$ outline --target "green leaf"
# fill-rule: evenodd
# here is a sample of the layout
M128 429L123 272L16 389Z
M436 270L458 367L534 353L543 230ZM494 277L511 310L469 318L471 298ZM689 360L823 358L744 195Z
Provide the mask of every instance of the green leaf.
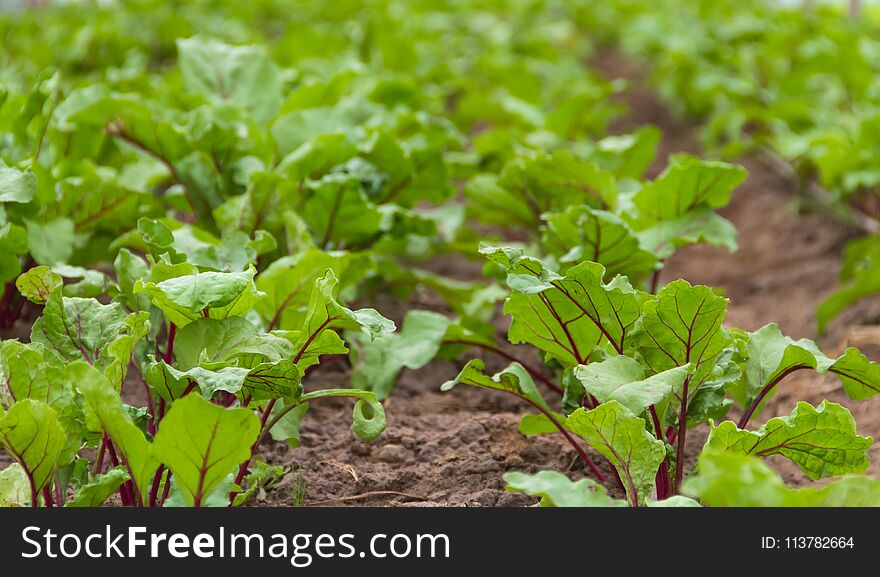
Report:
M787 487L778 475L758 458L742 454L705 450L698 460L699 474L686 480L682 488L684 493L699 499L705 506L720 507L851 507L880 506L880 480L864 476L847 476L821 487L806 487L795 489Z
M13 340L7 340L0 343L0 352L3 374L7 389L14 399L20 400L26 398L42 401L51 406L57 411L62 411L65 405L73 402L71 384L65 374L65 368L59 359L39 343L23 343Z
M840 380L847 395L851 398L857 400L862 400L870 398L880 393L880 365L870 361L858 349L848 348L843 355L839 358L829 367L828 372L836 375Z
M821 303L816 312L818 333L822 334L831 320L857 301L880 292L880 242L876 235L870 235L853 241L847 246L840 274L841 286Z
M400 332L385 334L371 341L365 338L354 337L360 346L357 360L354 364L351 378L353 388L373 391L380 400L385 399L390 393L403 367L416 371L433 359L438 352L449 324L449 319L444 315L428 311L415 310L407 312Z
M253 282L256 271L252 266L247 272L225 273L211 271L174 277L157 283L137 281L133 289L135 294L143 292L149 295L154 305L162 310L168 320L180 328L205 316L215 319L222 319L234 316L245 316L252 307L264 294L257 290Z
M0 442L26 473L34 491L38 492L44 487L51 483L57 460L66 443L66 435L55 410L43 402L30 399L23 399L14 404L0 419Z
M605 456L617 470L626 490L629 501L634 504L643 502L649 496L658 468L666 456L665 444L647 432L645 420L634 416L622 405L616 401L609 401L589 411L580 408L570 415L566 421L566 427L573 432L586 440L588 444Z
M237 466L249 458L251 447L256 440L260 430L260 420L252 411L245 409L225 409L210 402L197 395L190 394L174 402L163 420L153 445L155 456L171 470L189 505L199 506L218 484Z
M122 484L130 478L126 470L122 467L116 467L102 474L96 476L92 481L78 489L72 499L64 504L65 507L97 507L103 504L110 495L117 491Z
M733 348L727 348L718 358L711 374L689 401L687 415L687 426L692 427L710 420L719 421L723 420L733 404L733 400L727 397L728 389L741 378L742 372Z
M850 348L837 360L826 356L813 341L806 339L795 340L783 335L776 324L769 324L748 335L746 346L748 357L745 363L745 371L741 380L731 391L744 406L753 402L767 387L771 387L764 396L756 414L776 390L775 386L789 374L797 370L810 369L819 374L831 373L839 378L847 395L856 400L864 400L880 393L880 368L856 349Z
M254 496L258 494L261 501L265 499L266 491L273 488L282 480L284 476L291 472L292 466L285 466L277 465L273 466L263 462L257 462L244 479L244 485L248 488L240 493L236 494L232 505L237 507L246 503ZM229 491L227 491L227 502L219 506L228 506L228 495Z
M570 205L594 203L615 206L617 191L613 175L598 168L595 163L578 158L566 150L560 150L548 155L538 155L533 158L516 158L504 166L499 183L509 191L516 191L537 217L542 212L553 212L561 210Z
M620 273L634 281L650 274L657 267L657 260L654 255L643 249L638 238L629 225L616 215L584 205L569 206L564 212L544 215L545 225L542 236L542 240L544 249L559 257L560 263L567 264L578 263L585 260L602 264L606 269L605 278L609 280Z
M313 285L306 314L301 329L291 336L295 353L293 361L302 367L301 361L309 358L316 359L317 351L326 346L329 341L319 338L330 330L345 330L360 331L372 339L394 331L395 327L394 323L382 316L373 309L361 309L353 311L341 305L337 300L338 282L332 270L328 269L323 276ZM338 350L338 346L334 344L333 350ZM331 342L338 343L338 339Z
M676 507L701 507L701 505L696 501L688 497L681 495L676 495L660 501L656 501L652 499L648 499L646 503L648 507L663 507L667 508Z
M0 279L4 282L14 279L21 273L21 255L28 253L28 242L26 230L24 227L7 222L0 227Z
M316 282L324 276L327 270L331 269L340 281L340 290L344 290L360 280L365 265L362 260L349 253L335 251L327 252L312 248L291 256L276 260L256 277L256 288L267 294L265 298L256 303L255 308L270 328L286 329L287 330L300 328L307 312L312 290Z
M56 273L64 279L78 279L78 282L68 282L64 284L63 292L64 296L91 298L95 298L107 294L108 287L110 286L110 282L106 275L101 272L96 270L61 264L52 266L52 272Z
M141 503L146 500L151 482L159 463L154 454L153 447L147 440L144 434L133 422L112 384L98 371L84 363L77 363L73 365L80 374L78 383L85 402L87 425L94 430L102 431L107 434L125 463L128 472Z
M31 255L36 263L44 265L54 265L68 261L73 253L74 249L74 223L68 218L59 218L43 224L27 220L26 226L29 250Z
M138 280L149 276L149 269L146 261L123 247L119 252L114 262L114 269L116 273L116 280L120 291L124 297L128 306L131 310L148 310L150 300L147 294L134 295L134 285Z
M707 244L725 249L729 252L735 252L738 248L738 234L734 224L709 209L699 209L691 211L676 219L661 221L636 233L636 237L642 248L658 259L664 260L672 256L676 250L688 245L697 244Z
M300 431L302 420L309 408L308 403L300 403L298 400L296 407L284 413L283 417L279 419L269 432L273 440L287 442L291 448L295 448L299 445L301 436ZM285 404L283 400L276 403L269 419L273 419L285 410Z
M631 134L607 136L597 143L598 150L592 155L601 168L612 171L619 178L625 178L640 179L651 164L656 155L656 149L663 135L661 130L651 125L643 125Z
M623 506L627 504L623 501L614 499L607 495L605 488L590 479L584 479L574 482L564 475L554 471L541 471L533 475L517 472L506 473L503 478L507 484L505 490L512 492L517 492L541 498L540 504L544 507L600 507Z
M722 327L722 322L726 315L727 300L713 292L711 288L703 286L691 286L686 280L677 280L668 284L658 293L656 299L645 301L638 339L638 352L650 372L657 374L670 369L690 364L689 398L695 394L703 383L711 377L717 358L730 342L730 337Z
M688 375L689 365L673 368L651 376L644 378L644 371L639 363L630 357L616 356L599 363L578 366L575 370L575 375L583 384L587 392L593 395L601 403L613 400L618 402L635 415L640 415L651 406L665 402L675 391L679 391Z
M549 417L542 413L537 414L526 414L522 416L518 425L518 429L522 434L528 436L560 432L559 429ZM564 422L566 418L563 414L551 413L553 418L560 423Z
M177 330L174 342L175 366L184 370L199 366L215 368L219 365L226 365L249 368L253 368L262 363L273 363L292 356L293 349L289 341L275 334L265 334L248 320L240 317L231 317L224 319L201 318Z
M857 435L855 422L849 410L837 404L824 401L817 407L801 401L789 416L772 418L756 432L738 429L732 421L726 421L713 428L707 443L708 448L764 457L780 454L796 462L809 478L818 479L822 477L864 472L871 462L866 452L873 442L871 438Z
M45 304L53 290L54 290L62 285L61 275L55 274L48 266L36 266L19 277L15 281L15 286L23 297L36 304L40 305Z
M491 376L484 374L485 364L481 359L473 359L466 364L456 378L441 384L441 391L448 391L460 384L468 385L511 393L546 411L550 410L537 388L531 376L521 364L514 362L503 370Z
M805 339L796 341L784 335L775 323L771 323L748 335L746 346L747 357L742 382L736 394L744 406L751 402L767 386L776 383L790 373L800 369L812 369L824 374L834 362L824 355L812 341Z
M670 158L669 165L659 177L636 193L632 201L639 211L637 230L646 229L646 224L679 219L694 209L703 208L717 209L728 204L732 191L744 181L748 172L740 166L714 161L703 161L685 154L677 154Z
M0 202L27 203L34 199L37 189L37 178L32 172L22 172L14 168L7 167L0 161Z
M184 82L189 90L206 94L222 102L228 102L236 106L252 111L258 120L265 121L275 116L282 99L283 82L279 70L269 59L265 49L257 46L232 46L213 39L196 36L191 38L177 40L180 67Z
M19 463L15 462L8 466L0 472L0 508L5 507L22 507L30 505L31 496L30 492L31 490L27 475Z
M604 283L605 269L600 264L585 262L569 269L564 277L549 270L538 259L522 256L521 251L506 248L482 247L480 253L507 269L507 284L514 292L505 303L504 312L513 316L508 338L512 343L531 343L567 367L572 367L585 362L597 345L605 339L617 350L622 352L626 338L639 316L639 302L642 297L620 276L609 284Z
M331 397L352 397L357 399L353 408L352 431L361 439L365 441L371 441L378 437L386 428L386 417L383 406L376 398L373 392L354 389L324 389L304 394L300 399L300 403L307 403L313 400Z
M311 229L318 245L324 248L357 245L373 237L379 232L382 221L382 214L374 204L368 200L362 189L359 179L345 173L334 173L306 185L311 194L302 207L301 215Z
M127 315L119 303L104 305L95 299L69 298L61 296L61 288L56 288L49 296L41 316L32 326L31 341L43 345L66 361L82 360L122 377L128 364L128 357L132 347L147 332L146 313Z

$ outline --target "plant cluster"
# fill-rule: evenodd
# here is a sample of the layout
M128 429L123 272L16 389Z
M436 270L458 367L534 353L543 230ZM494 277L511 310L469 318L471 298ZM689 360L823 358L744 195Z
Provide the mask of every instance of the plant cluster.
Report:
M377 439L386 426L383 403L402 371L478 348L513 361L506 370L487 376L482 359L469 361L454 382L514 393L539 411L520 422L524 434L562 433L596 479L573 482L555 472L506 477L511 489L539 496L549 505L743 504L798 505L877 503L880 487L864 473L871 439L858 436L851 413L837 404L799 404L789 417L772 419L756 431L746 429L787 375L800 369L835 375L852 398L868 398L880 390L880 368L854 349L831 359L809 341L793 341L771 324L751 334L723 326L728 301L715 289L660 278L664 262L684 245L703 243L736 250L736 230L717 212L747 175L739 165L674 154L656 179L645 178L662 134L649 125L628 134L610 134L608 125L624 111L612 97L623 87L585 68L594 46L578 26L585 14L577 4L554 0L310 2L204 0L175 7L157 0L93 6L87 17L75 2L3 15L0 85L0 329L0 442L15 462L0 472L0 504L50 506L98 506L112 498L124 506L221 506L242 504L290 470L261 461L260 447L269 438L296 446L310 402L337 397L353 398L352 431L363 440ZM409 309L400 328L369 305L389 296L406 301L416 291L434 291L451 314ZM758 459L777 454L792 458L809 478L844 476L821 489L790 490ZM431 259L452 255L485 259L486 282L467 282L430 272ZM709 422L712 429L695 474L687 476L685 452L688 429ZM351 388L320 388L321 364L350 363ZM500 301L510 319L509 346L496 341L494 314ZM545 362L537 367L519 356L531 346ZM602 483L616 484L625 500L610 497ZM724 418L734 404L743 414L737 423Z
M817 313L819 334L835 316L860 299L880 292L880 238L879 165L876 159L876 128L880 114L876 101L880 63L876 57L878 48L876 15L870 6L861 18L847 17L840 5L687 0L662 5L638 0L627 0L580 8L578 23L648 66L652 83L669 104L682 113L700 120L704 144L731 158L755 151L769 153L772 164L784 163L801 187L804 205L827 210L861 226L868 235L849 244L840 277L841 288L822 303Z

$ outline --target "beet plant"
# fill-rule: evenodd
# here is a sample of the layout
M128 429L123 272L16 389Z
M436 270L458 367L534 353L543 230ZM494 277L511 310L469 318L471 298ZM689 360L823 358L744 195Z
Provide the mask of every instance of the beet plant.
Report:
M362 331L374 337L393 330L395 325L372 309L349 310L338 301L338 279L329 266L304 288L305 296L288 302L281 327L267 327L255 306L267 296L254 282L257 249L247 244L235 245L240 254L206 250L184 253L194 242L180 242L162 222L143 218L139 226L148 251L146 259L123 248L118 255L110 305L96 299L65 296L61 277L47 267L34 267L16 281L23 294L44 309L32 328L29 344L7 339L0 344L0 360L6 385L1 396L0 441L18 465L6 474L12 487L28 486L28 501L32 506L99 505L117 490L122 506L213 505L243 502L267 471L251 466L264 438L299 441L299 422L311 401L332 397L354 397L353 432L365 440L374 439L385 427L384 411L371 392L348 389L304 390L302 376L320 363L322 355L344 355L348 350L338 331ZM126 400L145 396L145 406L132 406Z
M751 333L723 326L728 300L712 288L677 280L666 285L654 295L633 287L625 276L607 279L605 266L585 260L561 274L516 249L486 246L480 252L504 269L511 293L503 309L511 318L509 340L537 347L547 361L560 368L563 396L551 405L541 393L529 372L516 362L495 375L486 375L482 361L471 360L454 380L443 385L444 391L461 384L498 390L518 396L540 412L523 418L519 429L526 434L561 432L589 467L596 481L617 484L633 508L677 498L668 504L683 504L682 493L700 497L718 489L714 484L735 484L734 469L743 460L781 455L794 461L810 480L858 474L868 469L871 438L859 436L851 413L843 406L826 401L816 406L800 402L789 416L772 418L755 431L748 427L790 373L806 370L836 376L851 399L865 399L880 393L880 368L853 347L837 358L826 357L812 341L789 339L773 323ZM573 483L563 476L546 473L536 477L512 475L507 478L512 489L543 496L548 505L578 494L582 505L612 502L590 479ZM871 478L845 479L840 487L811 497L813 503L831 502L848 487L857 486L870 493L853 498L877 503L880 498L880 483ZM709 422L710 430L697 475L689 478L687 440L690 429ZM612 482L576 440L577 436L610 464ZM736 420L725 419L734 404L742 415ZM769 482L783 494L786 490L778 480ZM761 464L742 465L764 471ZM734 496L724 504L736 504ZM843 495L839 502L851 504Z

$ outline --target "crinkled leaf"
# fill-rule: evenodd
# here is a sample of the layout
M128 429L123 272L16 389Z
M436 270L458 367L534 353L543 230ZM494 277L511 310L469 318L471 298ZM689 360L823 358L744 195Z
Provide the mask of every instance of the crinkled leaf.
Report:
M209 398L219 391L223 391L233 394L251 395L255 400L282 398L292 401L298 398L302 392L301 380L302 374L301 370L289 360L285 359L272 363L263 363L250 368L234 366L223 366L208 368L197 366L184 370L180 370L161 361L151 366L145 376L152 389L169 402L181 396L189 388L190 384L195 383L204 397Z
M605 456L617 470L626 490L630 503L643 502L648 497L659 466L666 456L665 444L647 432L644 420L634 416L622 405L615 401L610 401L588 411L582 408L572 413L566 421L566 427L573 432L586 440L588 444Z
M861 437L856 432L856 424L850 412L840 405L824 401L817 407L801 401L789 416L772 418L756 432L738 429L732 421L726 421L713 428L706 445L710 448L764 457L777 454L785 456L798 464L805 474L812 479L866 471L870 463L867 451L872 443L871 437Z
M41 305L45 304L53 290L61 286L63 282L61 276L55 273L47 266L38 266L30 269L16 279L16 287L22 295L33 303Z
M70 298L62 297L60 288L56 288L49 296L41 316L34 324L31 331L31 341L42 344L67 361L82 360L102 366L113 359L107 359L103 352L108 345L122 334L128 333L130 326L128 320L129 316L120 304L116 303L105 305L94 299Z
M688 374L689 365L674 368L644 378L644 371L638 362L626 356L616 356L599 363L578 366L575 370L575 375L583 384L587 392L593 395L601 403L613 400L618 402L635 415L640 415L649 407L666 401L676 391L680 390Z
M0 472L0 508L5 507L22 507L30 505L31 495L31 490L27 475L19 463L15 462L8 466Z
M256 289L253 280L256 270L252 268L244 272L226 273L211 271L170 278L157 283L139 281L134 284L134 294L144 292L149 295L154 305L161 309L169 321L180 327L205 316L216 319L222 319L234 316L245 316L256 302L265 295Z
M689 397L693 395L711 375L717 358L729 343L731 339L721 326L726 312L727 300L713 292L711 288L703 286L692 286L685 280L676 280L664 287L655 298L644 303L638 342L638 351L649 371L656 374L672 368L690 364L690 380Z
M702 208L717 209L729 203L731 192L745 180L747 173L745 169L739 166L715 161L704 161L685 154L678 154L671 157L669 165L657 179L645 186L633 197L632 201L639 211L637 221L639 231L654 223L678 219L695 209Z
M777 473L756 457L730 452L707 450L701 454L698 463L699 474L686 480L682 488L684 493L699 499L705 505L715 507L850 507L880 506L880 480L864 476L847 476L821 487L805 487L797 489L787 487Z
M262 332L248 320L240 317L232 317L223 319L201 318L177 330L174 343L175 366L183 370L202 365L226 364L243 367L252 368L264 362L276 362L293 355L293 349L288 339Z
M64 507L97 507L103 504L109 496L116 492L121 485L126 481L130 479L128 472L122 467L116 467L102 474L97 475L91 482L78 488L73 498L69 501L65 503Z
M608 495L604 487L589 479L582 479L576 482L572 481L563 474L553 471L541 471L533 475L517 472L506 473L503 478L507 484L505 489L510 492L518 492L541 498L540 504L544 507L599 507L622 506L627 505L624 501L614 499Z
M66 443L66 435L55 411L45 403L30 399L23 399L14 404L0 419L0 442L8 452L23 468L37 492L51 482L57 460Z
M567 366L583 364L598 344L605 338L617 350L622 351L625 338L639 316L640 297L622 276L607 284L603 282L605 271L601 264L585 262L571 268L564 277L552 272L536 259L523 256L517 249L482 247L481 253L507 270L507 283L514 292L506 302L504 312L513 316L508 338L512 343L530 343Z
M560 263L568 265L575 264L586 260L602 264L606 268L605 277L610 280L619 273L633 280L642 278L651 273L657 266L657 257L641 247L639 239L627 223L614 214L584 205L575 205L567 208L564 212L544 215L545 226L542 237L544 249L558 255Z

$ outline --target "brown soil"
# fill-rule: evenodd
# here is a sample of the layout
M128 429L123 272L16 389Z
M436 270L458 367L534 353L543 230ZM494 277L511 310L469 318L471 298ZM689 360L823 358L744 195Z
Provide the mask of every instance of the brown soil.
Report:
M454 375L460 365L437 360L418 372L405 371L386 407L388 426L383 436L373 443L358 442L348 428L350 406L343 403L315 405L303 424L303 445L291 451L281 443L267 448L264 456L274 463L295 464L306 491L304 504L416 506L517 506L534 504L535 499L504 492L503 472L551 469L582 477L584 467L558 435L527 438L518 433L516 423L529 410L516 400L492 392L461 388L440 394L439 385ZM746 183L735 192L731 205L721 212L736 225L740 233L740 250L733 254L707 247L690 247L669 260L660 281L678 278L723 288L731 301L727 324L752 331L773 319L789 336L815 338L815 308L835 287L842 249L855 232L826 214L797 214L794 205L796 190L793 183L756 156L740 160L750 173ZM701 152L694 127L675 117L655 95L639 86L638 72L618 58L605 56L595 64L608 75L629 78L634 85L621 96L632 112L614 128L621 133L648 122L662 128L665 136L652 174L658 174L670 152ZM880 399L856 403L845 397L836 380L795 373L783 385L762 418L788 413L799 399L817 403L826 398L846 405L854 412L861 434L876 436L880 433ZM838 353L847 342L864 348L867 354L877 360L880 346L871 342L872 330L853 332L850 327L876 324L880 316L880 298L861 303L836 320L822 341L829 353ZM480 264L449 257L435 267L452 276L468 279L480 278ZM292 482L289 477L255 504L282 506L291 504ZM334 372L316 372L311 387L347 383L346 368L337 365ZM770 460L791 484L807 483L796 466L783 459ZM705 438L706 430L695 430L688 436L691 462ZM406 308L390 300L375 305L398 321ZM417 294L411 306L440 309L431 295ZM872 473L880 473L880 447L874 447ZM504 342L505 323L499 320L498 341ZM486 357L491 369L503 366L497 359Z

